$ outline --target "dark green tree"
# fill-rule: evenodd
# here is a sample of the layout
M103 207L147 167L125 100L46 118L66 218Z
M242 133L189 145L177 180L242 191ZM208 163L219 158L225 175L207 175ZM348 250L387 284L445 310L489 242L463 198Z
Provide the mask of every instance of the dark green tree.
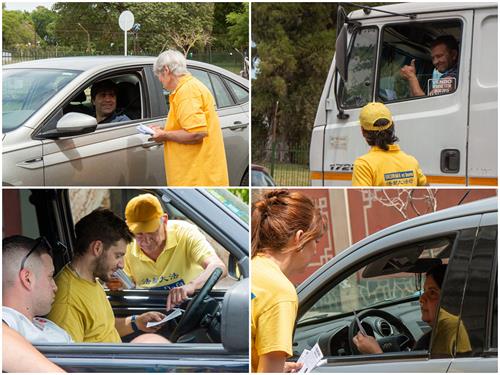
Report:
M2 4L2 40L4 49L27 47L28 45L36 45L37 36L31 19L29 13L20 11L10 11L5 8L5 4Z
M55 44L56 40L54 33L54 28L57 17L57 13L42 6L38 6L35 10L31 12L31 18L36 32L41 40L45 43L51 45Z

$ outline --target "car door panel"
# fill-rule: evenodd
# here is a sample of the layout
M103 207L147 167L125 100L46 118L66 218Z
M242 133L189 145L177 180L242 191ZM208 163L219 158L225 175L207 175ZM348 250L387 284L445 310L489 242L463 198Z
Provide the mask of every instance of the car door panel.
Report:
M92 133L70 138L44 141L43 153L45 172L45 184L50 185L76 185L80 186L95 185L107 186L140 185L165 185L162 145L151 147L142 147L148 144L148 136L138 133L135 126L142 124L147 126L154 125L162 126L163 120L152 120L150 121L140 121L125 125L113 124L97 130Z
M487 358L475 357L473 358L456 358L452 360L448 372L455 373L473 372L490 373L498 373L498 357L491 358Z
M399 360L389 355L385 360L380 356L376 360L372 359L364 360L350 361L347 358L344 362L337 361L328 362L327 364L313 370L313 372L322 373L410 373L419 372L424 373L446 373L450 365L451 359L440 359L430 360L425 356L418 358L402 358Z
M3 180L2 182L4 186L13 185L30 185L35 186L43 184L44 175L43 164L42 142L31 138L32 129L23 127L12 132L6 134L4 140L4 144L2 156L3 158ZM15 139L18 132L23 137L16 137L22 141L13 142L13 147L8 146L11 138Z

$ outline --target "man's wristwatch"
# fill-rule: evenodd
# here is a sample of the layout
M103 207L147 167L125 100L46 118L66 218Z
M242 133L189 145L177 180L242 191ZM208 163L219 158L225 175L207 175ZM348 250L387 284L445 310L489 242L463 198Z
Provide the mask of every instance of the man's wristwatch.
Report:
M136 332L140 331L140 330L137 325L136 323L137 317L137 315L132 315L131 318L131 326L134 332Z

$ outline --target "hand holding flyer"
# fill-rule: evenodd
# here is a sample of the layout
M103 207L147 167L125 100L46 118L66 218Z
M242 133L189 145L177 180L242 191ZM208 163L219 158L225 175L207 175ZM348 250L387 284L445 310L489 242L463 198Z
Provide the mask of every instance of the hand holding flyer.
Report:
M154 131L150 128L146 126L141 124L142 125L139 125L135 128L141 133L147 135L153 135L154 133Z
M297 372L302 373L307 373L311 372L315 368L320 366L326 362L323 358L323 354L317 342L311 350L305 349L297 361L303 364L302 368Z
M168 321L173 319L183 314L184 310L183 309L175 308L174 308L172 312L164 317L161 321L153 322L148 322L146 326L148 328L153 327L164 324L165 323Z

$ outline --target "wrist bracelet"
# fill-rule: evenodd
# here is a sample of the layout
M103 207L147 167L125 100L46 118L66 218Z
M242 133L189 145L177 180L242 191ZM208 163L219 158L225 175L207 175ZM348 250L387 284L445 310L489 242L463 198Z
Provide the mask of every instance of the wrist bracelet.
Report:
M134 332L136 332L140 331L140 330L137 325L136 323L137 315L132 315L131 318L131 326Z

